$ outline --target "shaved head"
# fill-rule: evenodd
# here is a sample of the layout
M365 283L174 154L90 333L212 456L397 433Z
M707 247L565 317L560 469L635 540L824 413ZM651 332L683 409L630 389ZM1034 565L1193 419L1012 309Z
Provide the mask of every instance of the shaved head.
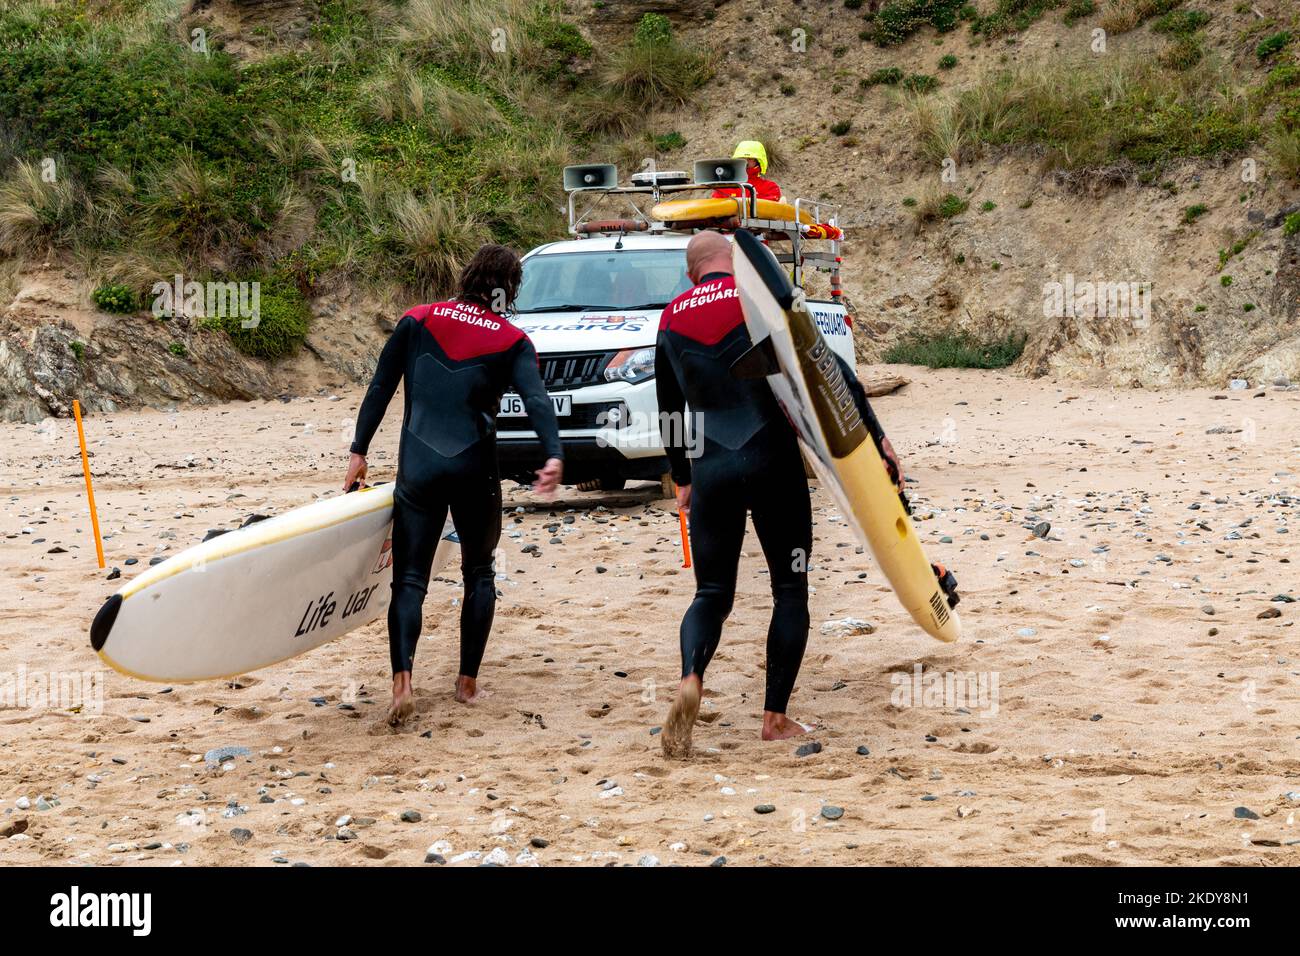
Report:
M688 277L697 284L705 274L716 273L733 274L732 257L730 243L717 231L704 231L695 235L688 243L686 253Z

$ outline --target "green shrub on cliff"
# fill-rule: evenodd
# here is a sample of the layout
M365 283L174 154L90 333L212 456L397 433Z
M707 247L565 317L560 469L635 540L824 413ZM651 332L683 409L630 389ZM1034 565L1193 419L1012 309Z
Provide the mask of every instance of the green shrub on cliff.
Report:
M92 293L92 301L102 310L106 312L125 314L134 312L139 308L135 291L125 284L111 284L96 288Z
M299 291L283 278L275 277L268 280L259 280L259 313L251 318L235 314L205 317L200 324L206 329L224 331L243 353L259 358L278 359L290 355L298 348L309 329L310 313L306 301Z
M949 32L957 26L960 11L964 5L963 0L889 0L876 14L871 32L872 39L882 47L898 45L925 26L932 26L940 32Z
M957 331L944 331L930 334L918 332L908 335L887 350L883 358L886 363L922 365L933 368L1001 369L1013 364L1022 354L1028 337L1023 333L1012 333L986 340L979 339L968 333Z

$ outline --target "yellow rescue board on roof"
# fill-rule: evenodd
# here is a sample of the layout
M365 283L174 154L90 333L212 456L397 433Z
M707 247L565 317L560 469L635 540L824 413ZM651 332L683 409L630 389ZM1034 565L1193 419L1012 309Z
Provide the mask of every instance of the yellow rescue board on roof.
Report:
M680 199L657 203L651 210L651 217L663 222L691 222L740 215L748 203L739 197L721 198ZM756 201L756 218L792 222L797 221L806 225L814 224L814 218L801 208L796 219L796 209L792 204L761 199Z

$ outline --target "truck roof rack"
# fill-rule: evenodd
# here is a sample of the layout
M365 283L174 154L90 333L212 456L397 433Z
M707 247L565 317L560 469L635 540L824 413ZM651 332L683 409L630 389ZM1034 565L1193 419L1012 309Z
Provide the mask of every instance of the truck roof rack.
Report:
M840 224L841 204L796 197L791 204L795 211L794 221L758 218L756 189L743 177L743 164L729 160L705 160L694 164L694 182L682 171L642 170L631 177L632 186L618 186L617 167L611 163L565 167L563 184L567 194L568 233L580 237L641 231L654 235L689 235L706 228L733 230L742 227L774 241L790 241L790 252L773 250L779 262L791 266L793 282L801 287L805 269L829 273L832 299L841 297L840 272L843 230ZM675 194L722 187L738 188L737 215L685 228L652 218L649 209ZM595 217L596 206L613 196L623 204L625 215ZM805 211L815 223L834 227L828 236L809 235L810 227L800 222ZM808 248L809 243L826 244ZM578 201L585 201L580 211Z

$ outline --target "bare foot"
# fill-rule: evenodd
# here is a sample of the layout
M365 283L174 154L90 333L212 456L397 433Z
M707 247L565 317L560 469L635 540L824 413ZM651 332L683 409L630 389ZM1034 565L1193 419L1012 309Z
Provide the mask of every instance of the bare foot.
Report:
M410 671L404 671L394 675L393 686L393 700L384 719L391 728L401 726L414 711Z
M489 695L488 691L479 689L475 678L468 677L464 675L457 675L454 698L458 702L468 704L475 703Z
M764 711L761 738L766 741L787 739L807 733L811 729L799 723L790 719L784 714L767 711Z
M692 745L692 729L699 711L702 691L702 681L698 675L692 674L683 679L660 734L663 753L667 758L684 758L690 756Z

